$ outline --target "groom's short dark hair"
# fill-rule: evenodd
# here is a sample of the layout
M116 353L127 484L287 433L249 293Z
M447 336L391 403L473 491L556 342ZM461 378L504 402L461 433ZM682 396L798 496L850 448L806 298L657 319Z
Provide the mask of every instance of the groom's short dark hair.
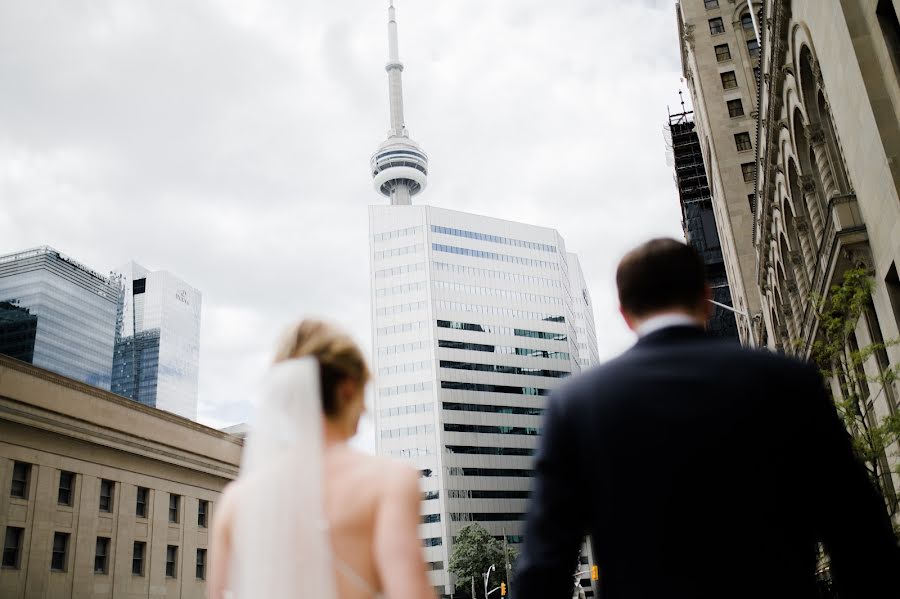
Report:
M706 282L705 268L702 258L692 246L667 238L656 238L633 249L624 256L618 266L616 276L619 299L622 308L636 316L642 316L672 308L684 308L693 310L705 296Z

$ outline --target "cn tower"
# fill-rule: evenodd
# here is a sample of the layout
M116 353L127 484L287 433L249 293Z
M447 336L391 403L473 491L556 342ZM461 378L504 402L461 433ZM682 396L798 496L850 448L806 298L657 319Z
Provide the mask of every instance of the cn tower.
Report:
M395 9L391 0L388 11L389 59L385 67L388 74L390 115L390 128L387 139L381 144L371 158L371 169L375 189L385 196L389 197L392 205L411 205L411 198L426 187L428 161L427 156L415 142L409 138L404 119L401 75L403 70L403 65L399 59L397 25L395 15Z

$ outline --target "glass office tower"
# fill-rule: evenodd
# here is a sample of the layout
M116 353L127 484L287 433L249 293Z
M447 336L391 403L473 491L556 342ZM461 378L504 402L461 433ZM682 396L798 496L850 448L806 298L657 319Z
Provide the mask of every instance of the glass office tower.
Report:
M98 273L51 248L45 246L20 252L0 256L0 352L71 378L106 390L110 389L119 287L108 277Z
M182 280L166 271L151 271L136 263L132 262L117 270L123 291L116 334L112 381L112 391L145 404L172 412L193 420L197 418L201 293Z

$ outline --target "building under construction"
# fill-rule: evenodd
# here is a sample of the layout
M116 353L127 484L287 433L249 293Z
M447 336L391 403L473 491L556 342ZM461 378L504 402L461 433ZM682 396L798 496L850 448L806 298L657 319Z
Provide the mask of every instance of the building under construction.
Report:
M690 111L685 111L682 103L682 112L669 115L667 137L670 144L670 157L675 169L675 180L678 188L682 214L682 225L686 240L702 255L706 268L708 281L712 288L714 301L728 306L733 305L712 204L712 199L699 139ZM708 324L708 332L719 337L732 337L737 340L738 334L734 313L720 306L716 306Z

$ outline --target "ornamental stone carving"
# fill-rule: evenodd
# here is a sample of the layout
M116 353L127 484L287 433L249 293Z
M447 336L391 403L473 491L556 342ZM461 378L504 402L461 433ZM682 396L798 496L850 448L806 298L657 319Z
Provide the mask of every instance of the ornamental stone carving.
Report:
M814 194L816 191L816 185L814 177L810 175L802 175L800 178L800 182L803 193L807 195Z
M807 135L810 143L817 147L825 144L825 133L820 123L810 123L807 127Z

